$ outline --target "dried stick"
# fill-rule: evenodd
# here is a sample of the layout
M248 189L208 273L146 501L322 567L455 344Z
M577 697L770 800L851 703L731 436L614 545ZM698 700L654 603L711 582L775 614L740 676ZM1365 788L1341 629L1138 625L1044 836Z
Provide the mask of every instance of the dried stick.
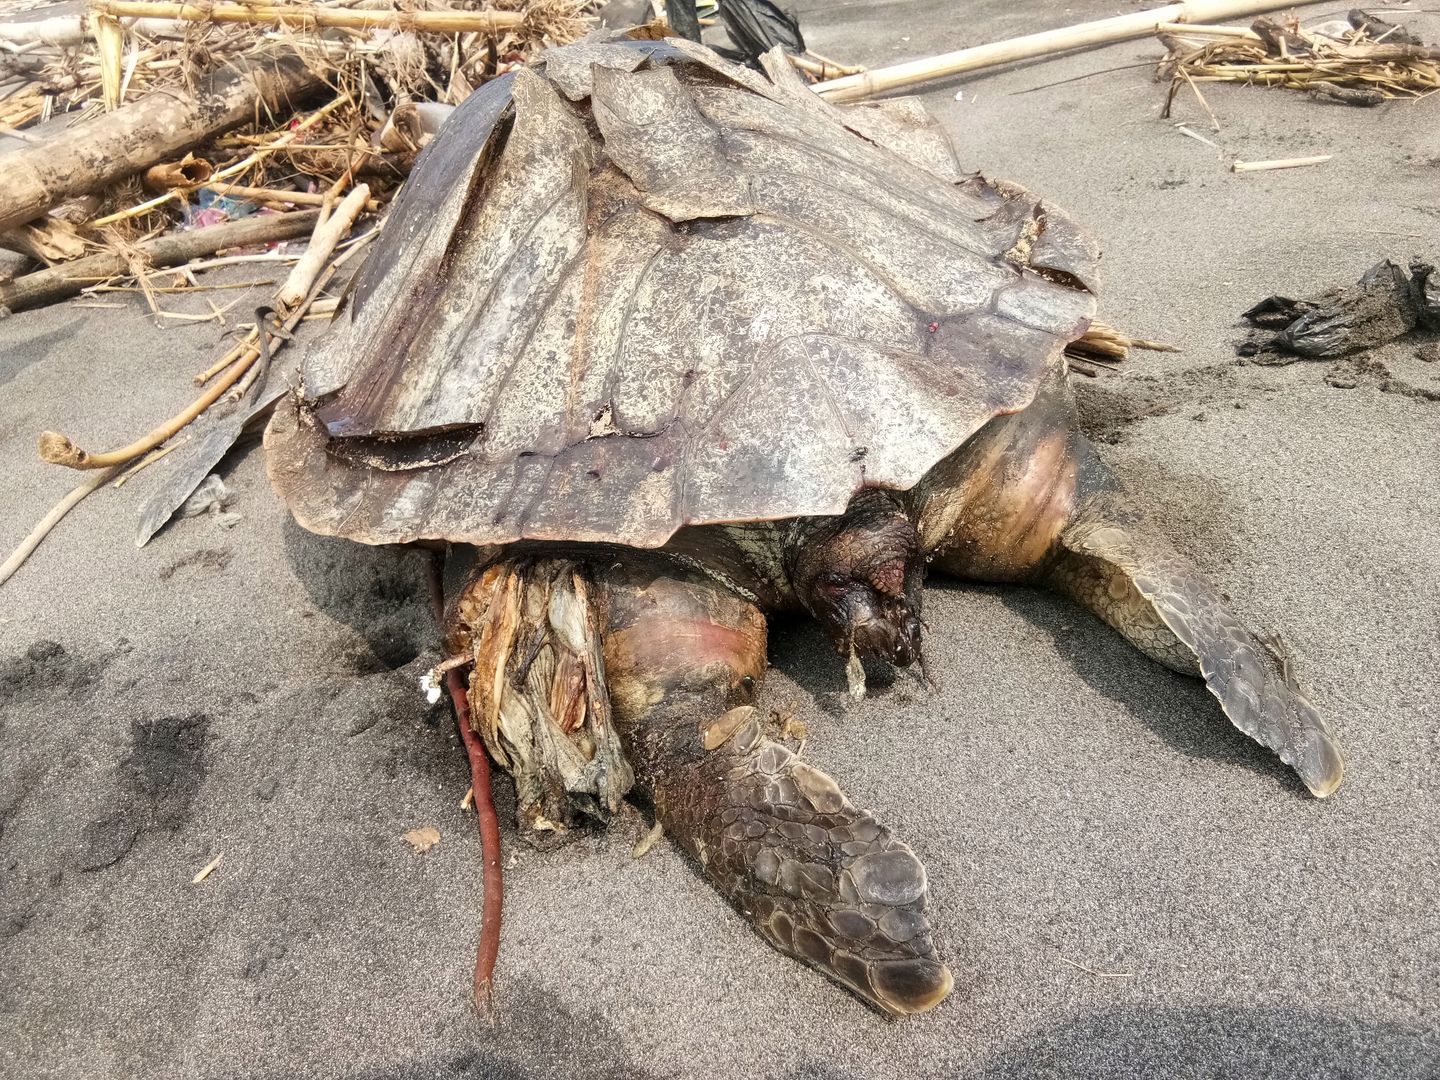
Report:
M222 249L293 238L304 235L313 229L317 214L313 209L290 213L251 217L202 229L170 234L134 245L134 251L153 267L172 266L195 258L209 256ZM130 273L130 265L121 253L107 252L79 259L21 277L0 287L0 306L13 312L54 302L78 294L88 287L116 276Z
M277 303L288 309L304 298L320 269L331 256L336 246L349 231L369 200L370 192L368 185L362 183L358 185L344 198L330 215L317 223L306 251L291 271L286 281L276 294Z
M37 525L0 567L0 585L8 580L20 567L45 538L74 506L113 477L121 469L118 464L97 473L69 492Z
M498 954L503 902L503 875L500 859L500 837L492 790L490 765L485 749L473 727L465 684L458 668L450 668L445 677L471 770L473 796L482 848L482 878L483 892L481 924L473 982L473 994L476 1011L483 1019L493 1016L493 973ZM444 553L433 552L427 566L427 576L434 615L443 632L445 612L443 589Z
M1236 173L1267 171L1320 165L1332 159L1333 155L1328 154L1309 157L1252 162L1236 161L1232 163L1231 170Z
M1180 66L1179 71L1209 118L1211 123L1212 131L1218 134L1221 130L1220 122L1189 73Z
M163 458L180 446L185 444L186 440L180 440L150 452L144 457L125 468L123 473L116 478L113 486L117 489L121 487L134 475Z
M203 372L196 375L194 381L196 385L203 385L228 367L246 351L246 349L253 346L258 336L258 328L251 330L243 340L233 346L218 360Z
M227 256L193 261L177 267L177 272L188 275L194 271L222 266L257 263L295 262L299 257L294 254L281 252L277 250L258 254Z
M104 469L125 463L153 449L172 437L200 415L244 375L254 361L257 355L242 355L207 391L181 412L133 443L114 451L92 454L77 446L63 434L51 431L42 432L37 443L40 457L48 463L62 465L79 470Z
M522 27L525 21L524 13L509 11L404 11L396 9L364 10L346 10L297 5L287 6L254 5L246 3L203 3L143 2L139 0L94 0L91 11L112 16L130 16L181 21L272 25L301 30L329 27L360 29L387 29L415 32L460 33L477 32L493 34Z
M317 192L305 192L267 188L225 183L213 183L206 186L219 194L269 203L288 203L298 206L321 206L325 200L325 194ZM367 210L375 210L379 208L379 202L372 198L366 205Z
M1263 39L1253 31L1245 27L1166 22L1161 22L1156 28L1158 33L1184 34L1244 39L1260 43Z

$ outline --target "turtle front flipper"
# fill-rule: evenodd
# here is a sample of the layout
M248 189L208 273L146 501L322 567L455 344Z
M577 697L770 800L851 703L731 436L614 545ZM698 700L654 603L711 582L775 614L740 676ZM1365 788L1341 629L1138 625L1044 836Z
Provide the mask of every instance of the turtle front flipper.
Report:
M1183 674L1202 677L1234 726L1273 751L1293 768L1315 797L1329 796L1343 779L1344 763L1329 726L1294 682L1286 660L1244 627L1221 593L1169 545L1146 535L1121 494L1100 490L1080 504L1059 537L1059 547L1044 576L1046 583L1090 608L1148 656Z
M775 947L819 969L889 1015L928 1011L948 994L954 982L939 955L926 913L929 893L925 871L913 852L868 814L852 805L832 779L765 735L753 705L765 667L765 621L758 608L706 579L672 571L616 566L597 575L607 610L605 661L615 718L624 738L638 789L651 799L658 822L696 861L729 902Z
M1062 364L1057 364L1029 408L997 418L932 471L906 498L922 545L936 569L968 579L1047 585L1083 603L1150 657L1183 674L1202 677L1236 728L1277 753L1319 798L1331 794L1341 783L1344 765L1329 727L1290 677L1287 664L1242 625L1221 593L1171 547L1144 528L1115 477L1076 428L1075 402Z

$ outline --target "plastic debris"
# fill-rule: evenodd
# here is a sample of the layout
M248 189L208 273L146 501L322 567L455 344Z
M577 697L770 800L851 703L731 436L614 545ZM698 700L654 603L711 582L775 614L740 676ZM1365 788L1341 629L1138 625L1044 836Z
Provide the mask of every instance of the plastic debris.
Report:
M426 825L403 833L403 839L413 847L416 852L424 854L437 845L441 839L441 834L435 827Z
M724 0L719 9L720 18L733 45L733 50L717 50L723 53L728 52L735 58L752 65L758 65L759 57L778 45L788 53L799 54L806 52L806 46L795 14L783 11L768 0Z
M1382 345L1415 329L1440 330L1440 289L1434 279L1434 266L1417 260L1410 263L1410 274L1388 259L1370 268L1355 285L1334 289L1308 300L1271 295L1241 314L1256 329L1274 333L1250 336L1238 346L1238 352L1259 362L1286 363L1292 358L1323 359L1338 357Z
M239 514L227 512L224 507L231 497L231 493L219 476L212 473L205 478L194 492L180 508L179 517L188 518L209 514L224 528L230 528L244 519Z

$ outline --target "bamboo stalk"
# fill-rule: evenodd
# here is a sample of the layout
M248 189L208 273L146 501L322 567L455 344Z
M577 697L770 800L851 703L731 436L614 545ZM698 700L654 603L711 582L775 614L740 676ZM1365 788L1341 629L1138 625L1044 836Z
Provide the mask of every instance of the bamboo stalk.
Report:
M191 188L205 184L215 172L209 161L187 154L183 160L158 164L147 170L142 179L142 186L148 191L156 193L164 192L176 187Z
M1160 8L1118 16L947 53L816 84L813 89L832 102L850 102L900 87L1063 51L1152 35L1160 23L1205 23L1292 7L1294 0L1189 0Z
M1200 35L1242 39L1257 42L1264 41L1260 36L1246 27L1197 24L1174 22L1164 22L1157 26L1157 32L1187 35Z
M1236 161L1232 163L1231 170L1238 173L1266 171L1313 166L1325 163L1332 159L1333 155L1329 154L1309 157L1251 162Z
M460 33L476 32L495 34L523 26L526 18L522 12L426 11L332 9L303 5L254 5L238 3L191 4L142 0L94 0L90 10L115 17L130 16L180 21L271 25L297 29L328 27L359 29L389 29L415 32Z
M312 230L317 216L313 209L283 214L251 217L202 229L167 235L135 245L138 251L153 267L173 266L227 248L299 237ZM129 264L121 254L104 252L21 277L7 285L0 286L0 307L12 312L43 305L78 294L89 285L129 272Z

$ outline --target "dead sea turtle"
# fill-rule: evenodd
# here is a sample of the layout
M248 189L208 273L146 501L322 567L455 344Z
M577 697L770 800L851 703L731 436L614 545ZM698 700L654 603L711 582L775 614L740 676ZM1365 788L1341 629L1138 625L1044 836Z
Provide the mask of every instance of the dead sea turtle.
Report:
M1327 726L1271 651L1241 625L1220 593L1147 531L1076 426L1063 352L1093 317L1097 250L1062 212L1011 186L961 174L940 131L913 102L839 109L820 100L777 58L760 75L686 42L595 42L552 51L542 65L491 82L464 103L423 154L332 332L306 356L300 389L279 407L266 436L271 481L305 528L373 544L442 540L480 548L479 567L453 608L450 649L475 663L468 689L476 728L518 784L523 829L542 837L587 816L604 819L631 787L758 933L893 1015L927 1010L953 986L929 923L927 874L910 849L783 743L754 707L766 667L766 613L802 609L818 620L861 684L863 657L908 666L922 657L921 585L927 569L968 579L1046 585L1082 602L1159 663L1204 679L1233 724L1287 761L1318 797L1340 784L1343 763Z

